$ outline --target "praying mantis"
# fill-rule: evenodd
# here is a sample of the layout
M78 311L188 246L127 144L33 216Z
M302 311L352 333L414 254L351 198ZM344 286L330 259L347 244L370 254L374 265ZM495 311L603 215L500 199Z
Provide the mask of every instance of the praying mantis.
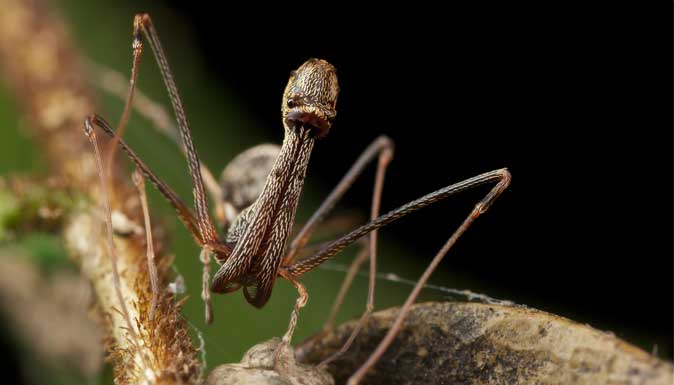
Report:
M287 279L299 293L292 311L289 325L281 344L289 345L296 327L300 310L308 302L308 293L300 278L367 235L367 245L359 256L369 259L370 277L366 310L344 347L318 366L332 361L349 348L373 310L377 251L377 229L416 211L462 191L486 184L493 184L492 188L474 207L429 264L400 310L395 322L378 347L349 380L350 385L358 384L394 339L410 307L429 278L443 258L460 237L480 215L484 214L510 183L512 177L506 168L494 170L436 190L380 216L379 211L386 170L393 157L394 147L392 139L381 136L369 145L292 241L288 244L314 143L327 135L335 122L339 89L336 67L322 59L309 59L293 72L283 93L281 112L284 138L281 146L267 145L255 146L235 158L225 171L222 183L218 183L206 166L202 164L193 141L189 124L176 83L152 20L148 14L137 14L134 19L133 44L133 63L129 90L120 122L116 130L102 117L95 115L84 118L85 131L96 149L99 171L103 173L103 165L96 142L96 126L113 138L107 161L109 165L117 147L121 147L142 174L171 204L201 250L199 258L203 265L202 295L205 305L205 316L208 323L213 321L211 292L220 294L231 293L241 289L246 300L255 307L262 307L269 301L277 278ZM192 180L194 212L121 138L129 118L137 81L139 65L145 42L149 44L157 62L171 101ZM328 243L305 259L298 258L318 224L322 222L368 164L376 161L377 168L369 222ZM227 234L221 237L210 215L207 191L215 204L215 219ZM210 274L211 258L220 266L212 279Z

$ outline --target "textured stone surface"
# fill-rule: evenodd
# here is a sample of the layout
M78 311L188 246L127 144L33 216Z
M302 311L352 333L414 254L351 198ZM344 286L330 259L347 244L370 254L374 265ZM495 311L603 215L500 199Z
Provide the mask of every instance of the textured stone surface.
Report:
M312 366L297 363L293 350L286 345L281 345L279 339L273 339L254 346L247 351L239 364L226 364L219 366L212 370L207 379L206 385L334 385L334 381L326 371Z
M405 324L402 332L385 354L382 360L365 380L366 384L575 384L654 384L670 385L674 383L672 364L658 359L612 335L552 314L528 308L475 303L427 303L415 305ZM329 370L334 376L337 384L343 383L366 358L384 336L397 312L396 308L376 313L351 348L342 358L330 365ZM303 361L316 363L340 347L356 324L352 322L343 325L334 332L305 344L298 350Z

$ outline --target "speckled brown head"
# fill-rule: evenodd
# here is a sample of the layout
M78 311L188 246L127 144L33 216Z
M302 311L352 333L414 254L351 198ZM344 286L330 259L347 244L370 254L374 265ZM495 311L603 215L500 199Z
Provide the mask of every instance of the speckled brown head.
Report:
M286 128L293 128L303 125L311 128L315 137L326 136L336 115L336 104L339 91L335 67L323 59L309 59L296 70L292 72L290 78L283 95L282 110L283 121Z

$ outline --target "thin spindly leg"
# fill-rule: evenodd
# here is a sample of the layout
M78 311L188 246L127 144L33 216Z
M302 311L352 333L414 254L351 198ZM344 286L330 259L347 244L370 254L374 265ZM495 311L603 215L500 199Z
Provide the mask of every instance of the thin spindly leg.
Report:
M384 157L392 158L394 144L389 137L384 136L380 136L371 143L360 156L343 177L342 179L305 224L298 234L291 243L289 251L284 258L282 265L287 266L291 265L300 251L307 243L316 227L330 212L345 193L353 184L358 176L362 173L363 169L377 156L381 159Z
M138 191L143 213L146 238L146 253L152 293L150 305L149 318L150 321L154 320L154 314L159 293L159 283L154 250L151 225L147 198L143 176L141 174L137 168L132 175L133 181Z
M133 109L139 114L150 122L155 130L173 140L187 158L185 148L181 143L180 132L173 122L171 117L162 105L154 101L146 95L140 89L135 88L132 104ZM123 100L128 100L127 91L127 86L128 82L121 73L97 64L91 64L98 80L98 86L105 91ZM222 189L213 174L205 164L201 163L200 167L204 185L215 205L214 213L219 225L224 229L227 224L224 205L222 199Z
M319 366L324 366L333 361L347 351L368 320L374 308L374 294L376 279L377 268L376 263L377 230L376 229L371 232L369 239L369 252L370 260L368 293L366 309L361 318L358 325L353 331L341 349L320 363ZM379 159L373 195L370 220L375 220L379 215L379 213L383 188L385 171L392 157L392 151L384 151ZM336 312L341 303L336 301L333 311ZM344 293L349 287L345 285ZM358 264L357 259L352 264ZM348 284L350 285L353 279Z
M88 119L84 121L85 134L89 139L93 147L96 164L101 186L101 190L103 197L103 205L105 210L108 250L110 260L113 279L113 283L121 311L124 317L130 333L135 336L135 330L131 321L128 310L121 291L121 285L117 262L117 256L113 238L113 231L107 181L109 180L104 173L104 169L96 135L91 123Z
M363 242L360 249L348 268L344 279L333 304L329 314L320 332L305 341L301 345L296 348L296 352L303 352L305 348L310 346L316 341L320 339L333 329L337 315L345 298L347 293L362 265L369 257L369 242L364 242ZM308 245L303 251L304 251L310 247ZM298 353L298 355L302 355L302 353ZM369 236L367 240L369 241Z
M167 60L156 31L148 14L137 14L134 19L134 30L133 41L134 57L129 91L120 123L120 131L115 134L111 129L105 132L113 134L113 144L110 154L111 159L114 155L114 149L117 143L122 144L127 153L141 170L176 208L184 222L202 247L208 246L207 250L202 250L200 258L205 265L210 259L210 252L217 249L221 257L226 259L229 255L231 250L226 247L219 247L217 232L208 214L208 203L205 194L200 162L192 138L184 107ZM143 36L148 41L155 57L172 104L187 157L188 164L193 183L193 193L196 212L196 220L189 209L182 203L168 186L156 177L143 162L124 145L120 138L127 121L133 98L138 71L138 66L143 45ZM204 277L208 276L209 266L204 266ZM208 317L210 306L207 302L207 323L213 319ZM205 299L210 298L208 294L201 294Z
M129 119L130 111L133 101L138 75L138 71L143 45L140 28L141 29L139 16L138 15L134 18L133 29L133 39L132 43L133 55L131 75L129 82L129 88L125 100L125 105L117 129L113 138L112 139L106 160L108 175L110 175L116 152L116 148L124 132Z
M192 178L194 201L199 231L205 244L218 244L217 232L208 214L208 204L205 194L199 157L193 142L186 114L171 70L162 47L156 30L148 14L137 14L134 20L134 25L139 25L143 36L147 39L153 52L169 95L174 111L187 157L189 169Z
M361 173L363 169L378 154L378 163L371 209L371 219L376 218L379 214L385 171L393 156L393 144L389 138L382 136L374 141L361 155L324 202L305 225L293 242L290 253L283 259L290 262L301 248L306 245L315 226L320 223ZM376 271L376 231L373 231L369 238L370 274L370 285L366 309L363 317L367 318L373 308L374 298L374 286ZM303 306L295 306L290 319L297 320L299 309ZM291 327L286 334L289 342L295 325L291 321ZM335 303L334 310L340 306L340 301ZM283 265L280 270L282 276L287 277L283 272ZM349 286L343 286L342 291L346 291ZM344 281L349 285L349 281Z
M452 235L433 259L418 281L407 299L401 308L391 328L375 350L368 359L350 378L347 383L349 385L357 385L363 378L366 374L368 370L372 368L390 345L400 330L403 322L411 307L431 275L448 252L458 239L479 216L485 213L490 206L507 187L510 182L510 175L505 169L502 178L492 190L478 203L460 226Z
M202 271L202 289L201 296L203 301L205 305L205 319L207 324L212 323L213 318L212 305L210 295L209 283L210 281L210 259L212 251L208 245L202 247L199 258L203 266Z
M212 323L212 314L210 300L210 293L208 290L208 280L210 276L210 256L213 251L217 251L221 255L229 255L231 251L226 244L212 243L204 242L198 227L197 220L194 216L191 211L180 199L175 192L152 171L124 141L120 139L119 144L125 152L138 168L164 196L176 210L179 216L187 228L201 247L200 260L204 265L202 295L206 306L206 322ZM98 116L86 117L85 126L91 127L92 132L94 124L99 127L110 136L114 136L114 132L110 125L102 118Z
M168 137L182 148L180 134L173 118L163 105L153 100L139 88L136 88L134 94L132 105L133 110L151 123L153 128L158 132ZM126 101L130 81L121 73L113 69L92 61L88 61L87 66L93 74L95 85L105 92L117 98L122 102Z
M216 230L208 214L208 202L205 195L201 164L193 142L186 114L171 70L162 47L156 30L148 14L138 14L135 19L143 35L147 39L154 54L172 104L187 157L187 161L193 184L193 194L199 232L206 248L201 251L200 259L204 265L203 279L208 279L210 275L210 256L212 251L217 250L219 256L223 259L228 258L232 251L227 247L220 244ZM202 297L206 303L206 323L212 323L212 314L210 300L210 294L208 290L208 281L203 283Z
M111 179L109 175L105 175L102 158L93 124L89 117L84 120L84 130L93 147L96 164L103 197L103 203L105 211L105 219L107 236L108 252L110 259L115 294L119 303L121 312L130 334L133 338L132 345L137 338L136 330L132 321L121 290L121 283L119 271L117 263L118 259L113 237L113 229L108 186L107 182ZM139 359L145 362L146 358L142 355Z
M198 226L197 221L192 212L173 190L154 173L142 160L121 138L119 143L123 150L143 174L168 201L174 208L190 233L199 245L204 245ZM88 125L92 127L92 132L94 125L98 126L110 137L114 137L114 131L108 122L100 116L95 115L85 118L85 126Z
M405 216L410 213L457 193L487 183L498 182L489 192L475 207L466 219L454 233L429 265L401 309L391 329L375 351L366 362L349 380L348 385L355 385L359 383L367 372L381 357L396 336L409 309L428 279L445 255L477 217L484 213L498 197L510 184L511 177L507 169L501 169L479 175L441 189L426 195L377 218L330 243L312 257L298 262L286 269L284 273L297 278L316 267L362 237L375 230ZM362 328L361 324L356 328Z
M333 329L336 317L349 289L352 284L355 277L363 263L369 259L369 247L366 243L358 253L350 265L336 297L330 312L322 328L322 332L327 332Z
M353 230L349 233L329 243L309 258L304 259L284 268L290 275L298 277L312 270L364 236L375 230L391 223L411 213L421 209L457 193L478 186L493 182L498 182L495 188L489 196L493 194L499 195L507 186L510 180L510 174L507 169L500 169L481 174L435 191L391 211ZM483 213L487 209L488 205L483 206ZM489 203L494 200L490 198Z
M300 309L304 307L308 300L308 294L306 289L304 285L292 276L284 273L286 272L280 271L280 275L288 280L295 287L299 294L299 296L296 301L292 312L290 321L288 329L284 335L282 339L282 343L286 344L290 344L293 335L296 327L299 313Z

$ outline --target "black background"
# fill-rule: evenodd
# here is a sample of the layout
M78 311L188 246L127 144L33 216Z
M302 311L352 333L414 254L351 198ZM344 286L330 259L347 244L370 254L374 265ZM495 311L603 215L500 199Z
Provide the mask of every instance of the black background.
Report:
M657 30L671 22L671 9L662 10L662 18L642 15L640 10L578 7L479 4L442 9L413 4L373 11L336 4L329 10L289 3L279 10L261 9L217 9L204 4L166 1L176 12L192 21L202 49L221 82L254 109L273 139L280 137L279 100L289 72L311 56L325 58L337 67L341 90L337 120L331 133L313 152L309 176L327 191L364 147L380 133L394 138L398 148L385 187L384 209L392 208L444 185L496 168L508 167L513 175L512 186L457 246L456 253L467 257L452 260L450 268L482 278L517 302L554 311L607 330L639 332L646 336L638 343L647 349L657 343L660 356L672 357L672 53L671 30ZM484 191L476 191L441 204L387 230L429 259ZM355 206L368 208L370 183L361 183L348 198ZM657 47L658 37L668 40Z

